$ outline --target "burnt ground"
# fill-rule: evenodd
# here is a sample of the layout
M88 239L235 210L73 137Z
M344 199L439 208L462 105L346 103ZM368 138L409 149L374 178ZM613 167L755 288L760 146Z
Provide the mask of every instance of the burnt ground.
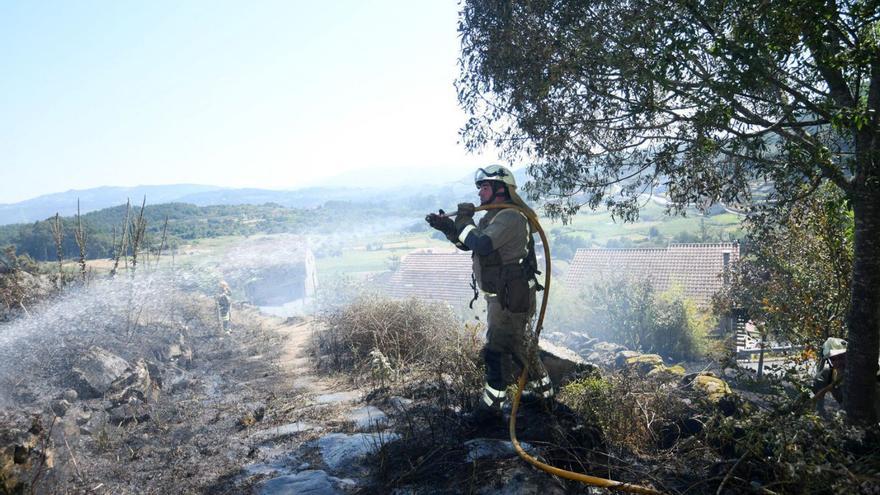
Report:
M310 320L284 320L263 315L255 307L234 306L232 335L218 333L213 301L207 297L170 290L164 295L148 292L155 304L132 305L129 291L115 302L103 294L86 305L81 297L73 302L88 309L78 314L62 301L53 318L0 327L0 493L141 494L184 494L395 493L406 495L437 493L607 493L603 490L563 481L526 465L509 448L506 425L499 421L482 422L467 417L468 405L479 398L469 386L466 398L456 400L456 383L443 373L379 387L366 376L330 376L313 371L308 339L319 327ZM540 459L565 469L655 486L669 493L740 493L760 480L772 484L793 461L771 464L758 457L750 464L731 442L727 454L693 437L677 436L671 447L646 453L611 450L586 420L562 409L549 413L528 405L517 420L519 441L531 443ZM71 394L70 371L94 345L103 348L138 369L149 369L150 377L143 394L128 380L92 399ZM614 396L614 403L628 400L661 411L669 408L668 389L646 390L633 386ZM637 429L629 416L609 417L606 431L624 436ZM805 492L795 479L784 481L794 488L776 493ZM760 435L752 441L773 449L776 444ZM118 413L120 397L137 407ZM761 435L773 425L758 422L754 434ZM806 431L804 422L792 424L797 436ZM865 478L868 488L877 486L872 475ZM795 452L795 461L813 451ZM353 381L370 385L369 390L356 387ZM849 484L837 493L854 493ZM737 467L746 477L730 475ZM788 441L778 456L791 450ZM609 412L622 412L608 403Z
M34 420L43 424L35 449L52 453L51 462L34 457L14 489L23 493L87 493L110 494L143 493L247 493L255 490L267 479L321 460L309 445L324 430L352 430L342 415L361 394L345 392L343 381L310 374L309 361L304 352L313 325L308 321L268 317L249 307L235 308L232 335L218 335L210 324L198 325L199 321L211 321L211 300L203 297L194 311L202 317L189 319L184 345L192 350L192 361L179 359L164 362L143 346L129 344L125 357L131 362L136 357L146 358L154 368L153 383L162 382L156 400L147 402L142 414L117 422L106 419L107 398L73 399L66 411L51 410L61 387L31 386L29 393L20 391L30 381L23 377L17 388L17 404L0 411L0 428L25 431ZM94 337L89 343L102 343L116 353L122 346ZM150 341L170 339L172 332L152 333Z

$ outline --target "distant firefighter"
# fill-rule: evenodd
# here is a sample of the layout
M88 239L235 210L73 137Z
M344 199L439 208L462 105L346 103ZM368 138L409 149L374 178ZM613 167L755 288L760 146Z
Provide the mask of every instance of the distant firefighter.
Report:
M231 334L230 325L230 314L231 300L230 296L231 292L229 285L224 281L219 282L219 290L216 299L219 320L222 331L228 334Z

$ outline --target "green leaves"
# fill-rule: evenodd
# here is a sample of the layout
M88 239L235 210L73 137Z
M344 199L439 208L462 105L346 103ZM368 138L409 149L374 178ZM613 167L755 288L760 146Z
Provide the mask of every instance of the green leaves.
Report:
M693 302L684 298L679 291L674 289L660 293L654 290L650 280L634 281L598 282L583 291L585 306L585 328L594 336L622 344L633 350L655 353L677 360L699 359L705 351L705 334L715 324L711 316L697 308Z
M853 255L853 215L846 200L834 186L826 183L804 202L795 206L781 219L769 216L755 216L745 223L749 238L748 255L733 267L729 292L722 297L734 305L746 309L751 319L759 323L767 332L797 344L816 348L827 336L845 336L846 316L849 310L851 267Z
M527 155L534 159L532 195L550 201L549 211L564 216L582 207L608 206L625 218L634 219L632 196L642 194L643 177L662 173L683 193L670 199L679 203L708 203L748 196L752 181L772 176L779 198L796 195L799 181L821 175L843 184L842 156L856 144L850 130L862 131L877 126L870 117L880 101L847 107L833 94L858 93L866 84L867 67L878 59L876 37L854 34L878 32L871 11L856 4L834 10L834 4L816 1L773 2L704 0L696 2L610 1L582 2L500 2L473 0L464 3L461 18L462 56L459 96L464 108L473 115L461 133L472 150L490 142L511 158ZM731 181L702 180L714 174L693 174L693 167L724 168ZM817 157L821 149L831 149L836 156L822 162L798 157ZM605 191L613 185L621 185L621 193L610 196ZM801 155L779 153L797 148Z

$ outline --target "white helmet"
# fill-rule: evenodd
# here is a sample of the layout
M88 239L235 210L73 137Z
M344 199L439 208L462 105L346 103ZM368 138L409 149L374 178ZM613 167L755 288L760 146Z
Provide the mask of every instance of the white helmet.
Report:
M478 187L481 181L499 181L512 188L516 188L516 184L514 175L510 169L501 165L491 165L485 168L480 168L476 170L474 182Z
M847 341L843 339L834 337L830 337L823 343L822 357L827 359L847 352Z

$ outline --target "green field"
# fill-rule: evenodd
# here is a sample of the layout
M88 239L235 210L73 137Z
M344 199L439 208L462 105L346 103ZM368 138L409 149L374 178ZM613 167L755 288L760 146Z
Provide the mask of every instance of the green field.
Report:
M691 236L690 242L700 242L704 236L707 242L728 241L741 237L740 219L736 214L726 213L710 216L699 216L695 210L687 211L687 217L666 215L663 206L651 203L643 208L639 222L625 224L613 221L609 212L582 212L572 218L568 224L542 217L541 224L551 241L554 235L563 234L577 236L593 247L603 247L611 240L628 239L636 247L664 246L684 232ZM327 280L343 275L355 276L388 271L394 257L401 257L416 249L431 248L448 249L452 246L447 241L431 238L433 231L426 231L418 233L378 234L372 236L363 236L351 240L341 247L341 255L316 258L319 281ZM656 235L650 235L653 226Z
M442 248L447 249L452 246L447 242L431 238L429 231L424 233L391 235L387 234L379 235L374 237L360 238L342 247L341 256L334 256L320 257L316 259L316 265L319 282L343 275L350 275L354 276L385 271L390 269L393 257L401 257L414 250L426 248Z
M652 203L643 206L639 221L632 223L614 222L609 212L583 211L572 217L567 224L544 217L540 219L554 253L554 262L560 269L566 266L564 251L558 243L554 249L554 240L561 236L577 238L580 246L602 247L606 246L661 247L682 239L676 238L685 232L688 242L730 240L740 238L740 219L736 214L726 213L710 216L699 216L696 211L688 211L686 216L666 215L663 206ZM383 232L377 228L376 233L349 237L337 234L309 236L315 253L319 283L325 283L341 276L360 277L390 271L395 265L395 261L415 250L429 248L449 250L452 246L447 241L433 237L435 232L426 227L422 232ZM173 260L178 267L201 265L206 256L219 261L228 249L247 237L241 236L225 236L195 240L178 248ZM161 263L166 266L172 262L171 253L166 250ZM93 262L107 269L112 264L109 260ZM574 250L568 249L568 259Z
M604 247L609 240L624 238L636 243L649 242L653 245L663 246L683 233L693 234L692 242L712 242L735 239L741 236L739 215L727 213L709 216L702 216L695 210L686 210L686 216L666 215L664 207L651 202L642 209L639 221L632 223L625 223L613 220L610 213L583 211L572 217L567 225L541 218L544 229L549 232L556 232L578 236L598 247ZM656 241L652 241L651 231L652 227L656 230Z

